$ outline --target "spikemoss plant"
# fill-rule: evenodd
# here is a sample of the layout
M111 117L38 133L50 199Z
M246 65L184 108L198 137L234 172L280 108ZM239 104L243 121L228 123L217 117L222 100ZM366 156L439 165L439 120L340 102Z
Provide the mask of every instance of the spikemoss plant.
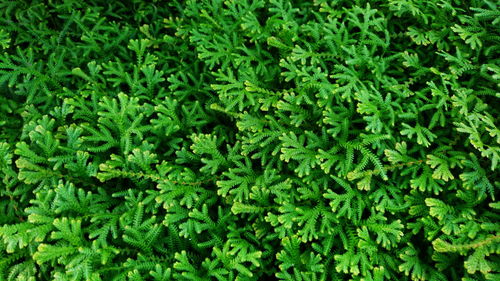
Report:
M0 1L0 280L164 280L290 280L301 281L338 280L378 281L387 280L500 280L500 205L498 201L500 146L499 114L500 56L500 12L498 2L490 0L322 0L76 1Z

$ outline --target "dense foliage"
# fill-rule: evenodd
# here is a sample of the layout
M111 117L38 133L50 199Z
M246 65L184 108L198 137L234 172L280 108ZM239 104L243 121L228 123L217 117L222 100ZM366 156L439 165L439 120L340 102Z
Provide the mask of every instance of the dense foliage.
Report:
M500 280L500 204L498 200L500 156L499 102L500 68L500 6L494 0L318 0L80 1L14 1L0 0L0 280L366 280Z

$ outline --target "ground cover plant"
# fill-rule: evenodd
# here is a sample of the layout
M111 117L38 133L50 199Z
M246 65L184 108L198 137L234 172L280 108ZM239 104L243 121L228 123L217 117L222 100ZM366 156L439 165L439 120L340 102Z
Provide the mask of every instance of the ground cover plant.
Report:
M56 1L0 1L0 280L360 280L500 280L500 204L498 200L500 148L499 112L500 58L500 12L497 1L461 0L318 0Z

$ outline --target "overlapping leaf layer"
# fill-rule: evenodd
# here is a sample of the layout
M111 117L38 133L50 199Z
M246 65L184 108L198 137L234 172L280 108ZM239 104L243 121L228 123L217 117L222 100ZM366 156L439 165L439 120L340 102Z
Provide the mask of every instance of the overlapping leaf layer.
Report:
M500 179L499 87L500 83L500 5L492 0L335 0L302 0L42 1L0 1L0 280L220 280L348 280L371 281L394 280L500 280L500 206L498 202Z

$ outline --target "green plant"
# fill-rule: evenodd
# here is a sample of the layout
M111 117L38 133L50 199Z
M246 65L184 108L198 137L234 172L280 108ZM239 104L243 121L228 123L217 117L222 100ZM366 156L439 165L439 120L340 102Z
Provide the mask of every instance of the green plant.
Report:
M497 2L484 0L384 0L294 1L276 0L98 1L0 1L0 280L402 280L498 280L500 273L500 206L498 202L500 141L498 97L500 81L500 12Z

